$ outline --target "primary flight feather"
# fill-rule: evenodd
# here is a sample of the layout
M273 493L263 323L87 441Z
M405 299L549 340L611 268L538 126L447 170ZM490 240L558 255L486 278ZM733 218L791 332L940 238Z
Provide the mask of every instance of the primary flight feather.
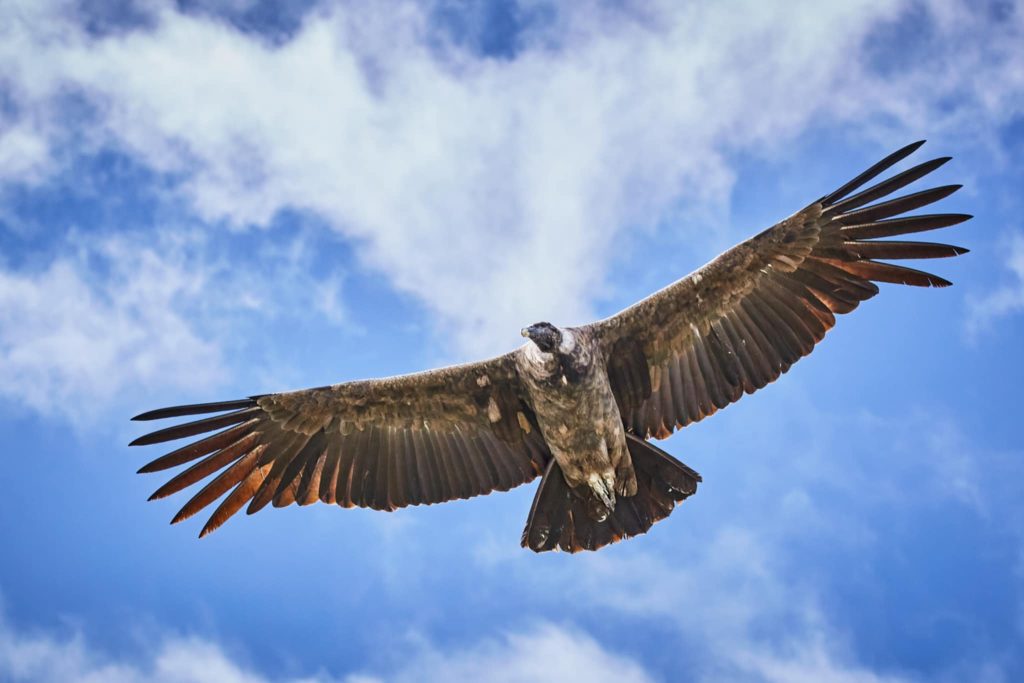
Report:
M879 292L876 282L943 287L951 283L933 274L877 260L951 257L968 251L960 247L920 241L877 240L952 226L971 217L963 214L903 215L944 198L960 187L953 184L885 199L944 164L948 157L927 161L861 191L863 187L916 150L924 141L899 149L830 194L721 255L702 268L608 319L571 329L540 322L521 331L529 340L521 348L494 359L392 378L360 381L223 402L171 407L137 415L136 420L215 414L139 437L131 445L150 445L218 431L146 464L139 472L155 472L192 463L152 494L159 499L208 479L171 521L180 522L221 499L199 535L206 536L243 507L251 514L265 507L317 502L390 510L507 490L542 475L521 541L530 550L594 550L614 541L643 533L695 491L701 476L647 440L661 439L772 382L815 347L836 320Z

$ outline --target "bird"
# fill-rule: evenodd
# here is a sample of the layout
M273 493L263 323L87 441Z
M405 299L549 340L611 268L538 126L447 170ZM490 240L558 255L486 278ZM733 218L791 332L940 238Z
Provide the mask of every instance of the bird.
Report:
M189 416L193 420L140 436L130 446L148 445L206 435L144 465L141 474L189 465L155 491L149 500L160 499L206 481L171 520L175 524L220 501L200 531L200 538L217 529L244 506L249 515L268 506L308 505L317 502L390 511L412 505L440 503L510 489L540 477L520 543L535 552L594 550L644 533L695 492L702 479L698 473L654 444L773 382L814 349L837 320L880 292L877 283L945 288L949 280L887 260L952 257L968 252L963 247L927 242L880 239L950 227L973 217L963 213L908 213L948 197L962 185L947 185L889 197L948 162L949 156L926 161L878 182L877 178L921 147L923 139L897 150L827 195L725 252L687 276L606 319L573 328L539 322L522 329L524 345L496 358L405 375L153 410L132 418L143 421Z

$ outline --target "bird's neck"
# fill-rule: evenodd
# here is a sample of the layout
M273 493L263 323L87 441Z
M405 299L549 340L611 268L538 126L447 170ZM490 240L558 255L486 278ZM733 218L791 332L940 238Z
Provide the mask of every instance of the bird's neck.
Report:
M561 344L550 352L543 351L535 344L528 345L526 349L526 359L530 367L530 374L536 379L543 382L559 382L563 384L576 384L586 372L590 363L590 356L583 341L567 330L563 330Z

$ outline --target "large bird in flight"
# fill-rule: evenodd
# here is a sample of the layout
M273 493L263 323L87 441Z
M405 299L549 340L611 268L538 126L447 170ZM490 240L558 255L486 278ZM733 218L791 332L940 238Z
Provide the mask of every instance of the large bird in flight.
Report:
M185 520L224 496L199 534L205 537L244 506L250 514L265 507L324 503L388 510L508 490L542 475L520 542L534 551L594 549L644 532L695 491L701 476L647 440L661 439L772 382L815 347L836 320L879 292L876 282L943 287L951 283L932 274L878 260L951 257L967 251L961 247L925 242L876 239L949 227L971 217L963 214L902 215L944 198L961 186L948 185L880 201L944 164L949 157L929 161L859 190L922 145L923 141L902 148L797 213L727 251L697 271L607 319L580 327L560 328L544 321L523 329L526 345L493 359L397 377L359 381L222 402L171 407L144 413L133 419L146 420L220 413L141 436L130 445L155 444L222 430L153 460L139 472L153 472L193 463L157 490L150 499L162 498L210 478L171 521Z

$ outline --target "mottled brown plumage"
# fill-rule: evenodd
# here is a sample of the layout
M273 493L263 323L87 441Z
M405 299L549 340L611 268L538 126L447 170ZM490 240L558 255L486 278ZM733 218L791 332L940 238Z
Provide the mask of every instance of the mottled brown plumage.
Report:
M152 494L155 500L211 478L172 519L178 523L222 498L200 535L213 531L244 506L249 514L265 507L322 502L386 510L445 501L509 489L543 474L521 542L535 551L592 549L645 532L696 490L700 475L645 440L665 437L773 381L814 348L836 320L879 292L875 282L941 287L951 284L938 276L876 260L937 258L963 254L963 248L927 242L873 240L952 226L970 217L962 214L900 215L946 197L960 186L947 186L884 199L949 161L947 157L926 162L861 191L857 191L922 145L915 143L893 153L835 191L725 253L697 271L610 318L583 327L561 329L544 322L523 330L531 340L518 350L490 360L393 378L360 381L223 402L166 408L136 416L140 420L220 413L142 436L131 445L154 444L222 430L154 460L139 471L150 473L192 463Z

